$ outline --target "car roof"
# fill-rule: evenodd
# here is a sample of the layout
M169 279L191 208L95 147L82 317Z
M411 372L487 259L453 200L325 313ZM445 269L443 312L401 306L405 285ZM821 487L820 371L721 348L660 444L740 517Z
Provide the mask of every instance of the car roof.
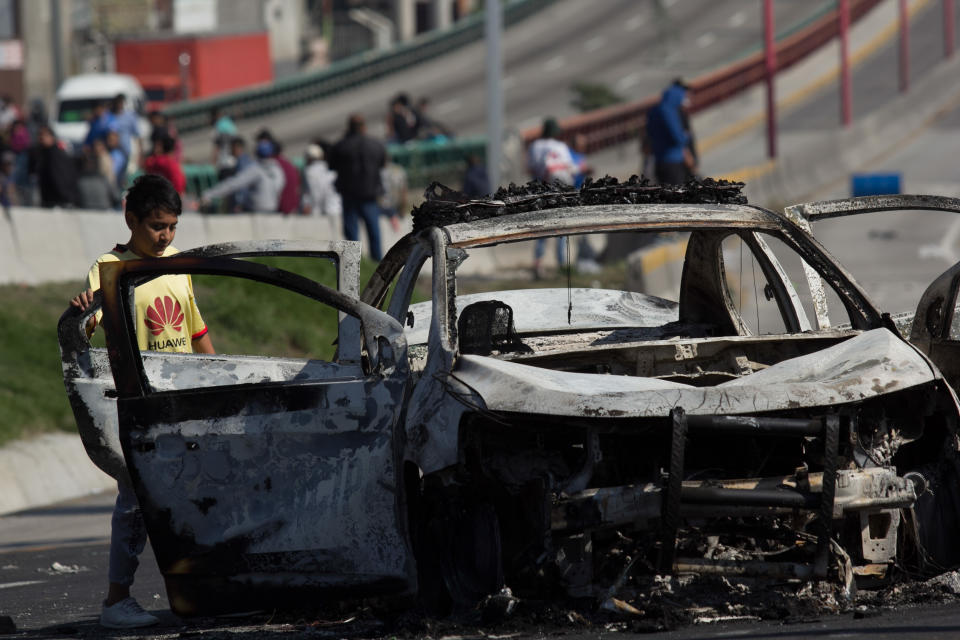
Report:
M772 212L759 207L747 205L699 204L678 204L657 203L653 204L627 204L580 206L508 214L474 221L450 224L443 227L451 245L457 247L480 246L499 243L526 240L530 238L588 233L606 233L620 231L686 231L698 229L742 229L754 231L777 231L790 224L783 218Z
M63 82L57 92L58 100L89 97L111 96L121 93L129 94L133 92L141 94L142 88L136 78L127 74L101 73L74 75Z

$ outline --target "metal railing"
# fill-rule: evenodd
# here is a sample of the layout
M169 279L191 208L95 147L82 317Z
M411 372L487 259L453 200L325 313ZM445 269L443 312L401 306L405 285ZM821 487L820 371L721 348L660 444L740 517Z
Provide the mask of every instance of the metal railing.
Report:
M183 133L210 127L210 114L214 108L221 108L235 119L249 118L302 105L377 79L441 55L482 38L484 26L482 14L473 14L457 22L449 29L430 33L387 51L368 51L339 61L320 71L304 73L280 79L268 86L251 88L198 100L173 104L165 109L165 113L176 121L178 130ZM510 25L551 4L557 0L508 0L504 8L504 24Z
M387 144L387 151L391 161L403 167L407 172L408 184L412 187L422 187L435 180L454 185L460 183L466 166L466 158L470 155L477 155L482 158L487 144L484 136L441 141L420 141L404 144ZM213 165L205 164L188 164L183 166L186 179L186 190L189 195L196 197L217 183L217 171ZM293 158L292 163L302 171L303 165L303 158Z
M591 152L636 139L645 121L646 111L659 101L659 95L654 95L633 102L616 105L564 119L560 123L566 139L571 140L575 135L584 134L586 141L586 151ZM691 113L700 111L716 104L763 81L765 72L763 51L759 51L742 60L689 81L692 95ZM782 39L776 44L777 72L788 68L819 48L838 34L839 27L836 7L814 22ZM850 0L850 22L861 18L882 0ZM521 132L525 141L530 142L541 134L540 127L532 127Z

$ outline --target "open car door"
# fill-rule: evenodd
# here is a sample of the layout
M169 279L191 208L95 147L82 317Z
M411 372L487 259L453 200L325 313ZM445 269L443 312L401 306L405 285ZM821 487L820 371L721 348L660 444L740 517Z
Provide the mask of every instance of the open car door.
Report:
M942 196L902 194L867 196L792 205L785 208L784 213L787 218L813 236L812 223L821 220L873 213L919 210L939 211L960 213L960 199ZM830 323L823 281L812 267L804 263L804 269L815 310L818 328L829 327ZM899 319L893 319L900 325ZM903 319L904 324L910 319Z
M960 314L957 309L958 293L960 286L960 263L957 263L938 276L922 295L913 320L909 341L926 354L940 370L950 387L956 391L960 382Z
M103 323L108 335L109 363L115 390L120 442L125 464L142 509L153 549L166 583L171 608L181 616L241 611L313 600L323 591L361 595L412 592L416 580L406 527L400 460L403 441L399 420L407 379L406 343L399 323L354 298L287 271L251 262L219 258L173 257L102 264ZM135 286L157 276L174 273L244 279L336 310L341 318L337 354L333 359L158 353L138 350L133 304ZM307 325L317 321L318 314L301 319Z
M102 471L121 482L130 483L119 441L115 391L106 349L92 347L84 328L88 319L101 310L102 294L98 290L93 304L83 313L70 306L59 321L58 333L65 386L83 444L89 457ZM337 291L357 297L359 281L360 243L347 241L308 241L266 240L260 241L214 244L182 252L178 255L184 257L210 257L265 258L306 257L330 262L336 268ZM359 340L345 340L340 350L340 359L359 361ZM340 312L339 317L339 334L358 335L357 319Z

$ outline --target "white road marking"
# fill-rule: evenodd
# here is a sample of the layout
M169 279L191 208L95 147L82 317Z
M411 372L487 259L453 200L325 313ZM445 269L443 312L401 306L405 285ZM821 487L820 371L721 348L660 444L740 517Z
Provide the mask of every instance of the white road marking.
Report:
M948 264L954 264L960 260L957 251L956 246L960 237L960 220L954 220L938 244L931 244L923 245L918 248L918 258L923 259L939 258L943 260Z
M434 110L437 115L445 115L457 111L462 105L461 100L454 98L455 99L448 100L437 105Z
M544 71L548 72L552 72L560 70L566 64L565 57L561 55L558 55L548 60L544 65Z
M640 15L636 15L626 21L624 27L626 31L631 32L636 30L644 24L645 20L644 16Z
M41 580L34 580L30 581L25 581L6 583L0 583L0 589L12 588L17 587L38 584L45 582Z
M739 11L730 16L728 20L728 25L733 28L737 28L741 26L746 22L747 18L745 11Z
M584 49L587 53L596 51L600 49L605 45L607 41L604 36L598 36L587 40L584 44Z
M716 41L716 35L712 32L708 32L703 34L697 38L696 43L699 48L704 48L708 47Z
M641 78L641 73L632 73L622 78L617 81L617 88L622 90L627 89L634 86L640 82Z

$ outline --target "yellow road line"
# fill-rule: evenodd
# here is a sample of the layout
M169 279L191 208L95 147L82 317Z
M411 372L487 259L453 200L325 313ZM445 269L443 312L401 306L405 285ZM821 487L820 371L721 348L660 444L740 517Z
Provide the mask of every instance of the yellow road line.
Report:
M706 138L698 145L700 153L704 153L742 134L765 121L767 114L761 113L743 119ZM777 110L787 110L805 100L828 84L836 80L840 72L839 65L777 102ZM850 65L852 69L857 67L893 38L899 29L899 19L895 19L851 55ZM932 0L918 0L908 8L908 17L911 21L915 14L928 6ZM747 171L756 167L741 170Z
M760 165L750 166L715 176L716 178L734 181L747 182L772 172L776 166L776 160L770 160Z
M685 240L669 244L661 245L645 251L642 255L641 260L641 269L643 273L647 274L656 269L660 268L668 263L682 261L686 253L687 242Z

